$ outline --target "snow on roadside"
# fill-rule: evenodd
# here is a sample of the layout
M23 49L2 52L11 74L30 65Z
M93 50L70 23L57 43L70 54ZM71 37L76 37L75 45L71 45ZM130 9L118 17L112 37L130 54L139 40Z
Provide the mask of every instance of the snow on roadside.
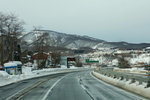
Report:
M8 73L4 71L0 71L0 76L3 77L8 77L10 75Z
M114 71L122 72L133 73L142 74L146 74L148 71L143 68L128 68L122 69L124 68L119 68L116 67L115 66Z
M33 70L32 72L32 67L27 67L23 66L22 69L22 74L18 75L10 75L6 72L4 71L0 71L0 86L2 86L16 82L27 79L31 78L38 77L42 76L47 75L58 73L70 71L78 69L76 70L80 70L80 68L74 67L75 68L70 68L68 69L67 67L59 68L50 68L38 70Z
M126 80L122 80L106 76L96 72L93 72L94 76L95 76L101 80L102 80L108 83L116 86L129 91L143 96L146 97L150 98L149 92L150 94L150 88L144 88L146 87L146 83L139 84L139 82L131 83L131 80L127 81Z
M150 54L142 54L137 56L133 58L132 58L129 60L131 64L137 64L142 62L148 64L150 64Z

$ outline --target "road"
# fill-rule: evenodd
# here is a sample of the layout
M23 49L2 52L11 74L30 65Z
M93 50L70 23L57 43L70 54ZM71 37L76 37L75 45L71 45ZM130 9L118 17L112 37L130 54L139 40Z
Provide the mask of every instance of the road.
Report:
M113 86L105 83L105 82L98 80L91 75L90 72L91 71L83 71L81 72L77 72L62 74L60 74L33 79L25 80L17 83L2 87L0 87L0 100L146 100L145 98L141 97L123 90Z

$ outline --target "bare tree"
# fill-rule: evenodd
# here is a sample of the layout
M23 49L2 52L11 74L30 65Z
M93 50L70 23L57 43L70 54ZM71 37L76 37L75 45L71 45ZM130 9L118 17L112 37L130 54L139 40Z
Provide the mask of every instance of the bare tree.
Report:
M0 13L0 33L6 36L7 36L7 41L10 46L11 47L7 49L7 50L9 54L8 60L13 60L13 57L15 46L14 46L17 41L18 41L17 38L23 31L25 29L23 28L24 22L19 19L18 17L13 14L5 14L1 12ZM3 42L2 40L2 46L0 47L3 47ZM2 59L4 57L1 57L1 61ZM3 48L2 49L3 51Z
M58 67L57 64L60 64L60 56L61 56L60 52L54 52L50 55L52 56L52 61L53 67Z
M5 14L0 12L0 32L7 35L15 35L16 36L20 34L24 29L23 27L24 23L23 21L19 21L21 20L16 16L13 14Z
M118 65L118 67L123 68L130 68L130 65L128 60L126 60L124 56L120 56L122 57L118 57L118 62L119 60Z

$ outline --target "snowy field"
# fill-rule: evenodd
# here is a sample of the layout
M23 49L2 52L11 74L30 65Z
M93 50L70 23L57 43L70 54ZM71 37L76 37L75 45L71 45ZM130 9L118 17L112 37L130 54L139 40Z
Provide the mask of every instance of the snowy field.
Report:
M129 59L130 63L132 64L145 63L149 65L150 65L150 54L149 53L145 54L135 55L135 57Z
M116 57L112 58L114 57L110 57L116 54L129 53L130 55L129 57L125 57L125 58L129 63L131 67L141 66L139 67L146 65L150 65L150 53L141 53L143 54L136 53L132 53L132 51L119 51L117 50L116 52L109 50L108 51L107 50L103 51L99 51L92 53L82 55L83 58L91 58L89 59L99 61L99 64L104 65L114 66L118 66L118 58ZM144 65L139 65L142 64Z
M72 66L72 67L68 69L68 68L65 67L67 66L63 66L60 68L50 68L38 70L33 70L33 72L31 67L25 67L23 66L22 70L22 74L18 75L10 75L6 72L4 71L0 71L0 86L2 86L13 83L23 80L31 78L38 77L46 75L49 75L57 73L67 72L81 70L84 68L79 68Z
M116 68L115 66L114 71L121 72L131 73L135 74L133 73L138 74L142 74L146 75L146 74L148 71L143 68L124 68L126 69L120 68Z

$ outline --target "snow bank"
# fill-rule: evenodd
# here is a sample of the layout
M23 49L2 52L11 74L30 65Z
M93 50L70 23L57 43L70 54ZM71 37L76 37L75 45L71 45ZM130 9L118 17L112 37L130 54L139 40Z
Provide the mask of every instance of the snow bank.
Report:
M64 68L50 68L38 70L33 70L32 67L27 67L23 66L22 69L22 74L20 75L10 75L6 72L4 71L0 71L0 86L2 86L13 83L19 81L31 78L38 77L42 76L49 75L53 74L66 72L77 71L85 69L86 68L79 68L75 67L71 68L68 69L68 68L64 66Z
M113 59L112 61L112 65L117 66L118 66L118 59Z
M70 66L70 69L78 69L78 67L72 66Z
M149 71L145 70L143 69L145 68L126 68L124 69L120 68L122 69L118 68L114 68L114 71L121 72L134 73L141 74L145 74Z
M32 69L31 67L24 67L23 65L22 70L22 74L26 75L30 75L33 74Z
M102 75L102 74L95 72L93 72L93 75L102 80L106 82L121 88L129 91L140 95L145 97L150 98L150 93L149 95L150 91L150 88L145 88L146 84L144 83L140 85L139 84L138 82L132 83L131 84L131 80L128 81L124 80L116 79Z
M4 66L7 67L13 66L17 66L17 64L13 62L7 62L9 63L5 63Z
M22 65L23 64L19 61L11 61L9 62L4 64L5 67L12 66Z
M33 67L34 64L30 62L27 63L23 65L26 67Z
M12 61L12 63L14 63L18 65L22 65L22 62L18 61Z
M4 71L0 71L0 78L3 77L8 77L10 75L8 73Z
M61 68L67 68L67 66L63 65L61 65Z
M150 54L142 54L140 55L130 59L129 61L131 64L135 64L142 63L150 64Z

